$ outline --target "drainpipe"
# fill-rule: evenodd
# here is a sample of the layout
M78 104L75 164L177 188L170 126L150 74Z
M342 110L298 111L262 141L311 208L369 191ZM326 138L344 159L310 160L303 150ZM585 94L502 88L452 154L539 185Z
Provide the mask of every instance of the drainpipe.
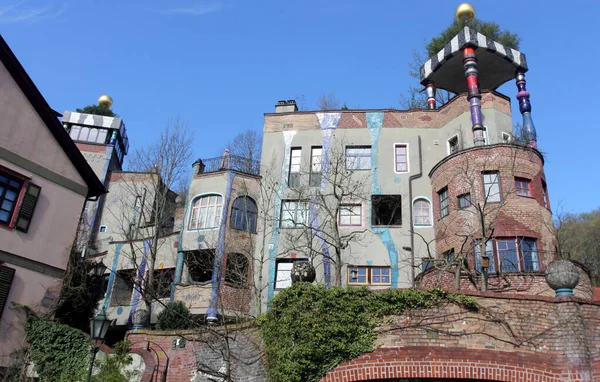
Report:
M422 177L423 164L422 163L422 154L421 137L419 134L418 139L418 144L419 166L419 173L409 177L409 201L410 205L409 210L410 221L409 223L411 228L410 233L411 268L412 287L415 288L415 264L414 241L413 213L412 202L413 198L412 185L413 181L417 179Z

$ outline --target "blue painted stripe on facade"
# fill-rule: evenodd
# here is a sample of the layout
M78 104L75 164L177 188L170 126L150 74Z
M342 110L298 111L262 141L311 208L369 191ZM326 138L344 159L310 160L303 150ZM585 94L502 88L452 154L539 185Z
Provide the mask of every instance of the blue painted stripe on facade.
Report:
M380 112L374 112L370 113L366 113L366 118L371 140L371 191L372 195L380 195L383 193L379 183L378 162L379 158L378 151L379 139L384 117L384 113ZM391 288L398 288L399 271L398 262L399 255L396 246L391 237L389 228L377 227L372 227L373 231L379 238L387 249L391 268Z
M229 212L229 207L233 186L233 182L236 174L232 172L226 172L227 181L225 197L223 205L222 222L219 229L219 235L215 252L215 259L213 265L213 270L211 284L212 289L207 312L207 318L218 318L218 307L219 291L222 274L224 254L225 250L226 223Z
M106 295L105 300L103 305L103 309L105 312L109 305L112 293L112 289L116 275L117 270L118 266L119 256L123 243L115 244L115 252L114 252L112 265L108 283Z
M274 297L274 288L276 269L276 257L278 252L279 236L280 229L279 224L282 196L288 180L289 172L289 166L287 166L290 160L291 152L290 152L292 140L296 133L296 131L283 131L284 143L284 156L282 166L282 173L274 204L274 226L272 235L269 244L268 257L269 255L269 275L267 296L268 302Z
M144 241L144 253L139 268L137 277L138 283L135 284L134 290L134 294L128 320L128 325L131 326L132 324L132 319L135 312L140 299L141 293L141 288L140 284L144 282L145 278L145 270L148 256L150 256L150 246L152 242L151 238Z
M323 174L320 187L320 191L323 193L329 185L327 180L327 176L329 169L329 160L331 149L331 139L343 113L317 113L317 117L319 122L322 135L322 166L321 170ZM319 242L323 256L324 280L326 288L329 288L331 284L331 263L329 259L329 249L321 233L313 231ZM319 218L316 210L315 199L318 195L314 194L312 198L313 203L311 205L311 224L314 229L319 226Z
M171 287L170 299L171 303L174 299L175 290L177 284L181 282L183 268L184 262L184 255L182 243L183 237L183 233L186 226L187 208L188 204L187 199L189 195L189 187L185 194L183 214L180 232L178 236L177 249L178 254L175 275L175 277Z

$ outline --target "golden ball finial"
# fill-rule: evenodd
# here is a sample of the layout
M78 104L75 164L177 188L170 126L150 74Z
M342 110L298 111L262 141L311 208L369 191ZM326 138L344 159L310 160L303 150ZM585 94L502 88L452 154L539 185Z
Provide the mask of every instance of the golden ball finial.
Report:
M474 19L475 15L475 10L473 6L471 4L467 3L462 3L457 7L456 12L456 19L459 20L463 20L470 21Z
M102 106L110 109L113 103L113 99L108 95L101 95L98 100L98 104Z

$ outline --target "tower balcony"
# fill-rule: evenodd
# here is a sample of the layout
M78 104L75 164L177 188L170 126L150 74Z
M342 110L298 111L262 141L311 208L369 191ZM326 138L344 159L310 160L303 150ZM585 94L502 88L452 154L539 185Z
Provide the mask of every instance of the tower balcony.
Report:
M260 161L245 157L234 155L223 155L223 156L205 159L199 159L192 165L197 167L196 176L200 176L206 174L211 174L220 172L231 171L249 175L258 176L260 175Z

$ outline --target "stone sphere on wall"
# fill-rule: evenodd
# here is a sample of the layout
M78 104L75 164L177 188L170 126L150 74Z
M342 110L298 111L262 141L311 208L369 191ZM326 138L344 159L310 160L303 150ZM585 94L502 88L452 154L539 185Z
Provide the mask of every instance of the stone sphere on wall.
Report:
M546 269L545 275L546 281L553 290L557 291L557 295L572 295L572 291L577 285L579 281L579 271L576 265L569 261L563 260L551 262ZM571 294L560 294L560 290L570 290Z
M312 283L316 277L316 273L314 268L312 264L308 262L298 262L293 265L291 272L291 278L293 283L301 282L305 282Z

